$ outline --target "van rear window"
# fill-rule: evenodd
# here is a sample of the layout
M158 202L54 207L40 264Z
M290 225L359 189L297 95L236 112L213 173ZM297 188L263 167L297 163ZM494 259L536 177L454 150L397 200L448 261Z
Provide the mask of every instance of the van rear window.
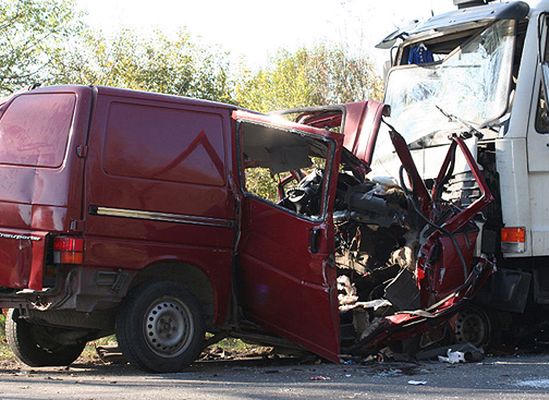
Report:
M21 165L56 168L62 165L69 135L76 99L74 94L60 93L50 94L30 94L17 96L0 118L0 164Z

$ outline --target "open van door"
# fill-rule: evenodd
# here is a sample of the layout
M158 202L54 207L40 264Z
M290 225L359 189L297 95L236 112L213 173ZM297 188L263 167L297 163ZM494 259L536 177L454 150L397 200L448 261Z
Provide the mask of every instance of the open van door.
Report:
M309 126L284 121L279 118L266 116L235 110L233 114L237 127L242 195L241 235L238 246L238 285L241 298L240 304L247 318L265 328L333 362L339 362L339 320L334 252L334 229L332 215L343 136ZM290 196L299 197L309 194L292 192L284 199L270 198L246 184L246 176L257 167L272 174L311 169L313 163L317 168L310 175L314 178L322 177L313 185L320 195L320 204L314 205L314 212L288 208L285 204Z

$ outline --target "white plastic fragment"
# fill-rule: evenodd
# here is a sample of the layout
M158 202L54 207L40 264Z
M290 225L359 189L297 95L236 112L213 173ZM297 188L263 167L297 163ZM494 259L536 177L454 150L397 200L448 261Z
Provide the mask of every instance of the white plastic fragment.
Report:
M407 383L410 385L418 386L421 385L426 385L427 383L427 381L411 380L410 379Z
M442 356L438 356L438 360L442 362L446 362L452 364L460 363L464 363L466 361L465 358L465 354L462 352L456 351L452 352L449 348L446 357Z

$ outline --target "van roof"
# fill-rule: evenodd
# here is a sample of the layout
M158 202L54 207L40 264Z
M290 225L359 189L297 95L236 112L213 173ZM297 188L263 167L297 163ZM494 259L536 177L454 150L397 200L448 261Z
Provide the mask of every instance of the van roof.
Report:
M180 96L163 94L159 93L141 91L103 86L66 85L61 85L57 86L52 86L42 87L32 90L33 93L57 92L64 91L79 92L88 88L96 89L98 94L147 100L162 101L173 103L177 103L189 105L222 108L230 110L241 109L241 108L234 105L212 101Z

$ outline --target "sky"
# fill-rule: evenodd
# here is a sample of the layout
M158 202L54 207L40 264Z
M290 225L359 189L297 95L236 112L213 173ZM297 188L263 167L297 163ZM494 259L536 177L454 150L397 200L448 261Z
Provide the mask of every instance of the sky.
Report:
M252 69L266 65L273 54L280 48L292 50L302 46L308 46L328 42L342 42L352 51L367 53L373 58L379 70L388 56L388 51L374 50L374 45L399 26L403 26L414 19L427 19L432 12L439 13L454 9L452 0L280 0L273 1L249 0L192 0L156 0L152 1L132 0L77 0L80 8L87 12L87 20L90 25L103 30L105 34L112 35L122 27L132 28L145 33L154 29L160 29L168 34L172 34L182 27L186 27L190 33L208 45L217 46L230 53L234 61L242 61Z

